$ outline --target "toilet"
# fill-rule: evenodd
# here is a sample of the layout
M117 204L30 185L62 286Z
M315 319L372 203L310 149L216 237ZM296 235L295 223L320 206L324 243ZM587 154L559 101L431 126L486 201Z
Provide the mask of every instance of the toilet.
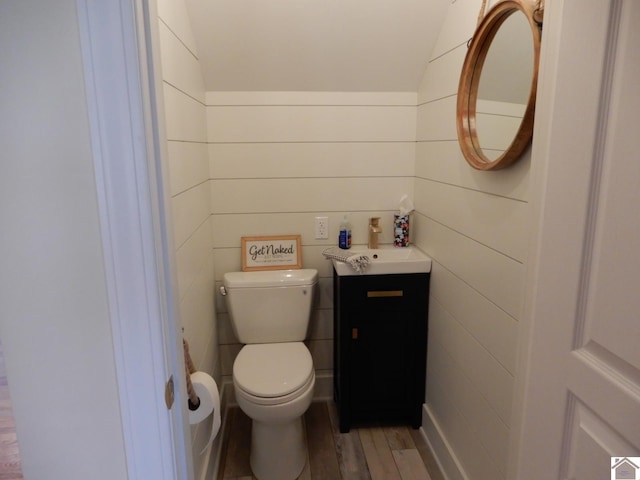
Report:
M312 401L315 382L315 374L311 355L303 341L306 337L318 283L318 272L312 269L229 272L224 275L222 291L225 298L233 331L243 345L233 365L233 381L236 400L241 409L252 419L252 432L250 462L255 477L260 480L294 480L299 476L306 462L306 448L302 417Z

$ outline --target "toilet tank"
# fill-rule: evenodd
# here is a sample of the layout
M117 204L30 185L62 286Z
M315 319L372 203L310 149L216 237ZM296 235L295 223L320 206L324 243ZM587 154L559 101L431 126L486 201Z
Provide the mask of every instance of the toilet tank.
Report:
M224 293L232 327L236 336L241 343L249 344L256 343L272 343L302 341L306 338L312 308L317 294L318 272L314 269L299 269L295 270L284 270L241 272L229 272L223 275Z

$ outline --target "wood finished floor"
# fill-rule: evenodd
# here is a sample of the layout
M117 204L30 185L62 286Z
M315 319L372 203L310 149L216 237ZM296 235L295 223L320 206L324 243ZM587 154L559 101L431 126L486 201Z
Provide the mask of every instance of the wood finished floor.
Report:
M304 417L308 449L307 462L298 480L445 480L420 432L409 427L372 427L352 428L349 433L339 434L336 409L333 403L318 402L312 404ZM218 480L255 480L249 465L249 451L251 431L251 421L238 407L233 407L229 413L226 437Z
M0 344L0 480L22 480L23 478L15 428L15 425L7 380L2 346Z

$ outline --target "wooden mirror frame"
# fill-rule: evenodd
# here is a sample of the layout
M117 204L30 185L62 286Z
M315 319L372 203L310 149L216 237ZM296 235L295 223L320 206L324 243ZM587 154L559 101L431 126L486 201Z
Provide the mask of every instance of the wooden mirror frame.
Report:
M534 2L526 0L502 0L491 9L479 24L471 41L464 61L458 89L456 118L458 138L464 157L473 168L480 170L497 170L510 166L519 158L532 139L536 96L541 36L541 24L534 19ZM524 13L532 31L534 62L531 86L527 105L520 125L509 147L495 160L488 159L481 150L476 128L476 104L481 71L491 44L500 27L509 16L518 11ZM535 10L536 16L542 12Z

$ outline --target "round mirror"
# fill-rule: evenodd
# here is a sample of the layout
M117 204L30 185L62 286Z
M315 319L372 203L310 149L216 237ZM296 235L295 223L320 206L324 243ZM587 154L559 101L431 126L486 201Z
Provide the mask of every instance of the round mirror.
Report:
M464 62L458 91L457 112L458 139L464 156L470 165L479 170L495 170L507 167L517 160L532 139L540 43L540 28L533 18L533 4L525 0L503 0L494 6L480 23L471 42Z

